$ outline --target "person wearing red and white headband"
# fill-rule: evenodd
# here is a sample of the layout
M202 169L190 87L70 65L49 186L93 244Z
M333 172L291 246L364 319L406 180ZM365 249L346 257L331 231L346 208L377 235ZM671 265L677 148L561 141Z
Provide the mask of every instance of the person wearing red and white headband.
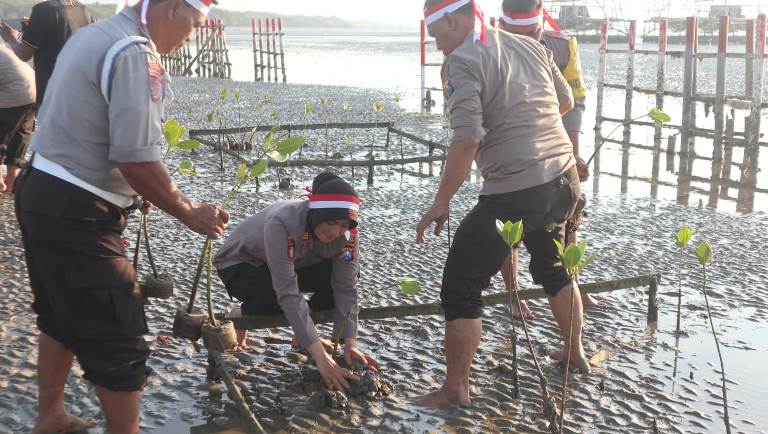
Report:
M484 180L478 203L462 220L457 230L444 267L441 289L441 303L445 318L445 352L448 373L441 389L414 399L414 405L433 407L470 404L469 388L471 365L482 334L482 294L509 254L509 248L496 232L496 220L516 222L522 220L525 227L524 243L531 255L531 276L547 293L556 319L567 335L571 299L576 289L561 263L554 241L564 242L565 221L571 214L580 191L572 146L562 124L561 115L573 108L573 98L568 84L554 63L551 53L537 41L487 27L485 43L475 43L474 31L476 17L472 4L467 3L450 13L454 1L426 0L425 9L434 19L427 28L445 55L441 76L447 108L453 133L444 172L432 205L417 225L416 243L424 243L426 230L435 223L434 235L439 235L449 215L450 201L468 177L474 161ZM573 358L584 359L579 326L574 328ZM440 17L438 5L448 9ZM575 311L580 312L579 302Z
M310 311L335 311L334 340L343 326L344 357L348 367L358 363L378 371L378 362L358 349L356 336L358 328L357 313L354 308L358 297L357 282L359 270L358 231L360 200L352 185L331 172L323 172L314 179L310 194L304 199L282 201L271 205L239 223L215 256L213 263L230 296L241 302L240 308L233 311L230 315L264 316L285 314L294 332L294 345L310 352L327 387L332 390L349 389L347 379L355 378L349 370L340 368L329 352L333 345L328 339L321 339L310 315ZM241 347L246 347L246 332L238 330L238 339ZM307 292L313 295L305 300Z
M579 140L582 128L582 121L586 106L586 90L576 38L562 31L554 20L543 7L541 0L504 0L502 4L503 15L500 25L503 30L520 35L527 36L540 42L551 51L555 62L570 86L574 97L575 107L563 116L563 122L573 147L580 179L583 183L589 176L589 169L580 153ZM569 220L567 228L567 243L577 241L576 232L584 217L583 209L586 204L586 196L582 195L579 205L573 217ZM581 294L584 308L599 307L601 303L589 294ZM525 302L521 303L522 313L515 308L515 316L523 315L528 319L533 319L534 315ZM512 274L517 274L517 258L515 258ZM506 279L509 275L509 270L505 268L501 273ZM505 261L505 267L509 266L509 261ZM552 30L545 28L548 23Z
M131 260L127 259L122 237L129 217L142 198L172 216L193 231L215 239L224 234L229 214L214 205L191 200L181 192L163 164L163 118L170 80L164 70L160 56L183 44L197 25L203 25L205 15L199 4L183 0L153 0L124 9L117 15L79 29L68 41L59 55L39 112L38 126L31 140L32 157L17 182L16 213L20 223L40 335L39 346L39 415L33 433L83 431L89 425L66 412L64 405L65 380L76 356L84 376L95 388L110 433L139 434L141 393L151 372L147 362L151 353L143 335L148 333L144 312L144 295Z

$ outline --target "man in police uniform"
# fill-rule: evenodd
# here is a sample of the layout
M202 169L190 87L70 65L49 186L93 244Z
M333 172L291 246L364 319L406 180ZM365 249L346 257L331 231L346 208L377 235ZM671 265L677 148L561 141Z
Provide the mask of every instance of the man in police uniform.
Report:
M425 23L445 56L442 74L453 134L445 169L434 203L417 225L417 243L424 243L424 232L433 222L438 236L448 216L450 200L467 177L474 160L485 181L478 203L462 221L455 235L444 270L441 292L441 299L446 321L445 331L446 379L441 389L416 399L415 404L432 407L469 404L469 371L481 336L482 290L489 286L491 277L497 273L508 254L508 248L496 232L495 220L523 221L526 229L523 240L531 255L531 275L547 292L554 316L563 334L566 347L560 355L570 353L576 365L585 370L589 370L581 343L582 306L569 277L561 265L554 240L564 241L564 223L575 207L580 190L572 147L559 117L574 106L570 88L554 63L550 52L534 40L486 27L478 7L472 0L427 0L425 4ZM573 328L568 327L573 299Z
M582 120L585 109L586 91L576 38L560 30L557 24L543 7L542 0L504 0L502 4L503 15L500 20L500 27L505 31L529 37L540 42L551 51L555 62L571 88L575 103L574 108L562 117L563 123L572 144L581 183L589 178L589 169L580 153L579 140L582 128ZM583 220L586 197L582 195L574 215L569 220L566 230L566 239L569 244L577 241L576 231ZM581 298L585 308L600 305L590 294L582 294ZM533 314L523 300L521 313L514 309L517 315L525 315L527 319L533 319ZM506 280L509 275L509 261L505 261L502 274ZM517 256L515 255L512 274L517 274ZM545 30L545 23L549 24L554 30Z
M33 433L76 432L90 425L68 413L64 407L64 385L75 355L87 379L95 386L110 433L138 434L140 396L150 370L146 365L149 352L143 336L147 331L143 308L143 298L131 262L125 257L122 236L128 211L137 201L137 194L172 215L195 232L215 238L223 233L229 214L210 204L192 202L179 191L162 162L162 121L166 81L158 53L168 53L185 41L195 27L203 23L211 0L146 0L114 17L77 31L61 52L39 115L39 127L30 144L35 153L16 186L16 211L22 233L40 335L38 364L39 414Z

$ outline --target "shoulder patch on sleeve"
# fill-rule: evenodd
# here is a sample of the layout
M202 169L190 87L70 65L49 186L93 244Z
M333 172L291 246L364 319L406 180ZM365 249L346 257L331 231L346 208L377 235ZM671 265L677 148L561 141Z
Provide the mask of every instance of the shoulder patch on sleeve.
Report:
M449 75L449 64L445 61L441 70L441 76L443 88L444 95L445 99L449 99L452 95L454 93L455 89L451 82Z
M162 65L152 59L148 59L148 68L150 85L150 89L149 89L152 102L157 103L163 99L165 88L165 71Z

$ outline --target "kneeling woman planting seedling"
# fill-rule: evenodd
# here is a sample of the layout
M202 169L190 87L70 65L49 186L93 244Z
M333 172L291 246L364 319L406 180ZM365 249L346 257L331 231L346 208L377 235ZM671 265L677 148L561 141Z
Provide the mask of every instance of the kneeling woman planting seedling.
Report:
M335 310L335 335L343 340L345 361L350 367L358 363L378 371L378 363L357 348L357 314L354 308L358 298L356 286L359 272L357 227L359 216L359 197L352 186L333 173L325 172L315 177L309 199L289 200L276 203L243 221L238 225L214 258L214 264L229 294L241 302L242 315L257 316L272 315L284 313L292 327L298 344L312 355L327 387L334 390L349 389L348 379L357 379L350 371L339 366L330 353L333 343L320 338L310 315L310 311ZM239 331L240 344L245 344L245 331ZM307 301L302 293L312 294Z

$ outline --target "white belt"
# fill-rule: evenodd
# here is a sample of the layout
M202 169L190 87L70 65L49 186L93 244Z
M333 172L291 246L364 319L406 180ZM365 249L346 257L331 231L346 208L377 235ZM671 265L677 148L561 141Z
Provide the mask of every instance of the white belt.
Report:
M63 167L57 163L47 159L37 152L32 159L32 167L38 170L45 172L62 180L66 181L91 193L123 209L128 207L134 204L134 197L110 192L104 190L88 183L76 177L70 173Z

